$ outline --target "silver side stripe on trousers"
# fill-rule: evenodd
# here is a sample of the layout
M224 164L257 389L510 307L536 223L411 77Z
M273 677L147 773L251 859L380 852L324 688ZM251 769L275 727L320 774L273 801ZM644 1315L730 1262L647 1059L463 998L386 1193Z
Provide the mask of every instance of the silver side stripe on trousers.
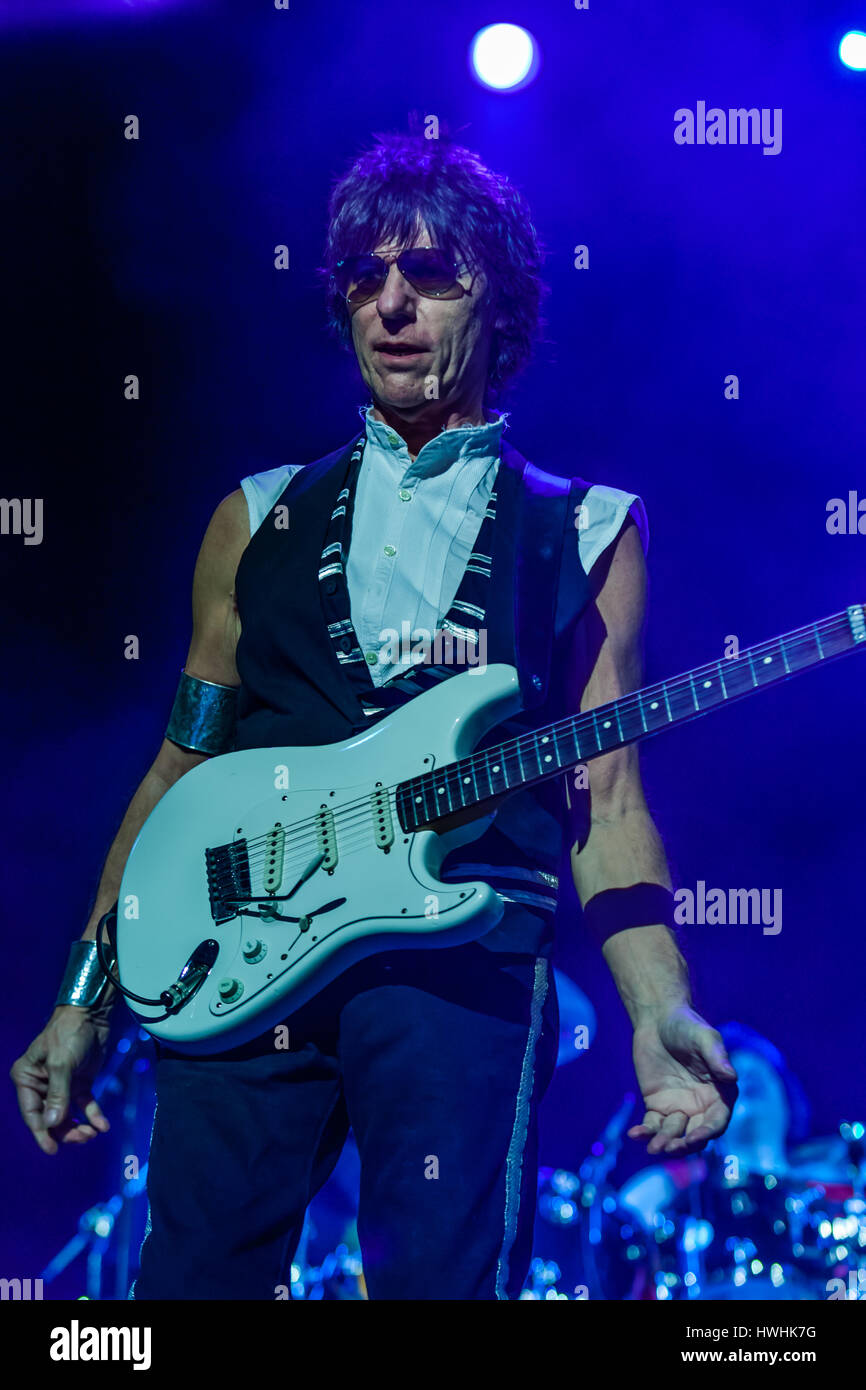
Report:
M506 1184L503 1240L497 1265L496 1296L498 1300L508 1300L509 1261L517 1231L524 1152L528 1131L531 1102L535 1079L535 1061L536 1047L542 1024L542 1013L548 989L549 975L549 962L543 957L536 957L533 989L530 1008L530 1022L516 1102L511 1138L506 1158Z

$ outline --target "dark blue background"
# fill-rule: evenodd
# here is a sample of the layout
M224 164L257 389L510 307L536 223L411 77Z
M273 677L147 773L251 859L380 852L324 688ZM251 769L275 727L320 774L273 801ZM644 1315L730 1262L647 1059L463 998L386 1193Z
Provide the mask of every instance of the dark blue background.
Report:
M866 599L866 536L828 536L826 501L866 487L863 421L866 78L839 65L835 44L863 11L831 0L596 5L582 13L564 3L315 5L294 0L288 14L246 4L62 7L42 3L31 27L19 6L1 29L5 252L4 495L45 498L45 538L39 547L3 536L6 985L1 1038L9 1066L47 1018L71 937L79 935L105 852L129 798L158 748L189 639L191 570L210 512L246 473L320 455L351 437L365 396L352 363L327 337L317 276L329 184L377 129L405 128L409 111L436 115L525 191L548 253L547 339L510 401L512 441L538 464L641 493L651 522L647 682L721 656L729 633L745 646ZM734 1016L772 1037L805 1082L819 1135L862 1112L863 662L854 658L646 745L644 783L679 884L783 889L783 932L765 937L757 925L684 928L698 1005L714 1023ZM116 1154L105 1140L46 1159L28 1138L8 1084L0 1093L4 1167L4 1275L36 1273L88 1205L119 1186ZM632 1081L629 1026L600 956L582 939L572 890L562 908L560 964L592 996L600 1021L592 1052L559 1072L543 1111L542 1162L573 1169ZM466 48L478 27L501 18L528 24L542 45L543 69L528 90L503 97L478 88L467 74ZM776 157L751 147L681 147L673 142L673 111L697 104L783 108L783 149ZM122 400L125 374L141 376L141 402ZM273 246L286 242L292 269L274 271ZM140 116L141 140L123 140L123 117ZM589 244L590 270L572 269L575 244ZM723 399L726 374L739 375L740 400ZM123 660L126 635L140 637L140 660Z

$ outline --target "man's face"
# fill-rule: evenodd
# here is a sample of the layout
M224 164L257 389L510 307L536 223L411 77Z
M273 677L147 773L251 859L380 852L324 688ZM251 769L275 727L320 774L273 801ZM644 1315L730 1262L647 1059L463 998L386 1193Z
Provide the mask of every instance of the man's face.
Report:
M472 274L463 262L459 262L459 282L466 292L459 298L436 298L423 296L402 276L395 262L389 265L388 276L378 297L350 311L353 341L362 375L376 404L383 404L413 420L426 411L436 415L444 404L466 410L481 408L489 360L491 328L487 279L480 270ZM383 242L372 249L378 256L389 257L406 248L397 242ZM435 245L423 225L410 245L427 248ZM402 345L408 345L414 350L409 354Z

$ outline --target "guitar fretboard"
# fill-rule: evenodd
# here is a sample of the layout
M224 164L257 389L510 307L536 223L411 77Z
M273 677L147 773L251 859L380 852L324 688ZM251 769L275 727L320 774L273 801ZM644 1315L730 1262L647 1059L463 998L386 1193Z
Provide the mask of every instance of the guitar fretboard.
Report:
M701 716L724 705L779 684L790 677L866 645L866 608L857 604L840 613L748 649L734 657L721 659L484 750L400 784L395 795L398 814L404 831L415 831L453 813L550 778L610 751Z

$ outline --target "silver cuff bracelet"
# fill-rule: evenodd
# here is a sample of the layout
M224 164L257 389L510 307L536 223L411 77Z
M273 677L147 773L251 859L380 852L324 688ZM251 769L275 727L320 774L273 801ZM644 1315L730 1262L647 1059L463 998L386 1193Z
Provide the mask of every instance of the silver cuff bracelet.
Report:
M238 688L209 682L189 675L183 670L164 737L186 749L215 756L232 750L234 742Z
M68 959L55 1006L72 1005L91 1009L99 1002L104 988L108 987L109 983L99 962L96 941L77 941L71 944ZM112 948L106 946L106 953L112 972L117 968Z

